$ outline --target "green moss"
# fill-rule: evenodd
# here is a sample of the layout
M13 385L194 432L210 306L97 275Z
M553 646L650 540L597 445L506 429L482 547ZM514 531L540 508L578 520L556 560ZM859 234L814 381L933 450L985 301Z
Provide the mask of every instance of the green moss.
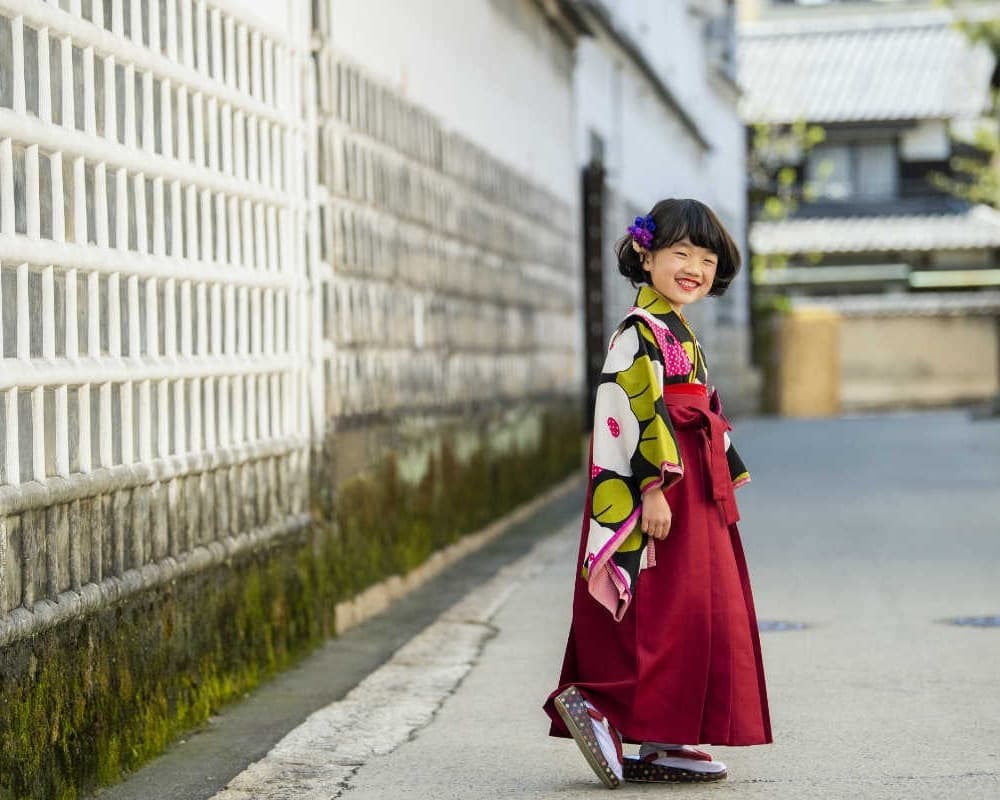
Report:
M395 458L387 455L367 476L356 477L333 492L321 469L314 473L314 524L265 549L130 597L120 603L0 650L0 799L77 798L140 767L181 734L202 724L221 707L307 654L333 633L334 606L381 579L415 568L434 551L479 528L578 468L580 430L577 418L546 414L534 448L521 440L494 452L485 433L470 458L461 463L443 435L418 483L401 481ZM317 461L329 463L329 454L318 453Z

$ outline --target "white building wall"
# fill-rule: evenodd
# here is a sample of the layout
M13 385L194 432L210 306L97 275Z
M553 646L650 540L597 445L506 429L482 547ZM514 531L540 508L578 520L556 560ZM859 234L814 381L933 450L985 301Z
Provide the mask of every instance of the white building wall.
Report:
M406 100L434 115L449 129L469 139L567 201L575 201L578 181L577 160L567 145L573 141L574 120L572 84L573 60L571 49L547 23L537 4L528 0L435 0L426 3L407 0L329 0L330 47L357 63Z
M579 44L575 79L577 99L577 140L583 163L589 161L592 132L604 139L609 197L606 234L608 258L605 285L605 324L608 335L634 296L632 287L618 273L611 250L635 214L645 213L657 200L668 197L693 197L711 206L720 216L746 257L745 143L743 127L736 110L736 90L725 79L714 75L704 32L711 13L724 11L724 3L652 2L648 0L625 0L604 4L615 25L637 45L707 143L707 149L675 110L662 101L647 78L612 37L602 34ZM720 372L742 371L749 362L747 289L750 271L747 264L724 298L710 299L691 308L689 314Z

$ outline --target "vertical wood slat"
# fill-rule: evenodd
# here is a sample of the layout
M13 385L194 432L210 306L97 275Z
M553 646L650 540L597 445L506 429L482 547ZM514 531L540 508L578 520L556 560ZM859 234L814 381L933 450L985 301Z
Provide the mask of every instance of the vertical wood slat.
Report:
M147 71L142 74L142 93L143 101L142 105L143 111L141 123L142 127L142 134L141 147L146 153L155 153L155 136L154 89L153 74Z
M143 36L142 13L142 0L129 0L130 6L130 35L133 42L140 46L144 46Z
M111 20L111 29L114 34L118 36L124 36L124 4L127 0L109 0L112 9Z
M19 432L18 400L19 392L15 387L4 392L6 432L5 445L5 464L6 482L15 486L20 483Z
M70 37L61 37L60 42L60 69L62 90L61 95L61 117L63 127L74 130L76 126L75 117L75 85L72 60L72 41Z
M245 116L242 110L237 110L234 116L233 133L232 140L233 158L235 169L234 173L237 178L244 179L246 176L246 150L245 127Z
M172 5L172 0L148 0L149 4L149 11L147 15L149 23L149 48L155 53L160 53L162 49L161 44L160 18L159 3L166 2L168 6Z
M258 100L263 100L262 93L262 38L259 31L255 30L250 33L250 79L248 91L251 96Z
M34 480L42 482L46 479L45 422L44 404L45 388L40 386L30 389L32 426L32 461L33 467L32 474Z
M52 110L50 68L49 35L47 28L40 28L37 32L37 82L38 104L38 117L43 122L50 123L52 118Z
M177 6L175 0L164 0L166 4L165 24L166 54L171 61L175 62L179 61L178 52ZM189 7L188 1L182 4Z
M203 74L210 74L211 66L209 62L208 35L208 17L206 0L196 0L196 12L194 22L196 41L195 47L196 55L196 69Z
M218 46L217 55L213 68L213 76L232 88L236 87L235 60L235 22L231 16L227 16L224 23L216 9L212 16L213 47ZM225 55L225 61L223 61L223 51Z
M127 63L124 69L124 137L123 142L128 148L135 150L137 143L135 88L135 68L133 64Z
M14 180L13 146L11 138L0 139L0 204L2 204L2 216L0 216L0 233L6 236L11 236L15 235Z
M191 2L182 2L180 5L181 16L180 23L181 34L180 39L180 50L181 48L180 60L185 66L194 68L196 64L193 5Z
M12 48L12 109L16 114L26 114L26 83L24 71L24 48L23 17L17 16L11 20Z
M188 162L191 158L191 151L189 131L188 98L187 86L177 86L177 101L176 127L177 133L177 158L183 162ZM191 185L189 188L194 189Z
M242 24L237 27L237 86L238 90L244 93L249 93L250 89L249 41L249 30L245 24Z

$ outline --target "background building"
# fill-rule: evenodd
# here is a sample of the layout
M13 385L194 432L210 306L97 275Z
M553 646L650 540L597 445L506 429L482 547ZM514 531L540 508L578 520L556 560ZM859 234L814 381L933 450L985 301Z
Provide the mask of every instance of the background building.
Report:
M956 12L919 3L852 3L816 4L775 3L748 13L740 32L740 82L745 91L740 108L747 123L787 124L799 120L823 127L826 141L789 159L799 184L811 183L816 196L783 221L754 221L750 236L754 253L788 255L790 268L763 275L765 282L793 294L828 295L893 290L980 288L1000 286L1000 212L988 206L971 204L934 187L933 173L953 174L950 159L962 150L952 137L989 118L995 59L986 44L974 45L954 24ZM974 4L960 13L978 19L995 12Z
M811 148L807 137L784 151L784 161L773 166L788 178L787 192L805 198L787 214L768 214L755 207L749 241L755 257L778 267L755 270L753 286L759 309L781 307L778 336L757 349L781 400L769 405L787 413L802 414L979 402L997 395L1000 383L1000 214L994 205L971 203L936 186L963 178L952 158L973 153L955 138L982 124L997 132L992 90L999 82L995 54L985 43L974 44L956 21L995 21L1000 10L996 3L962 3L951 9L909 0L858 2L748 2L741 4L740 55L741 112L752 130L786 131L796 122L821 127L826 138ZM757 332L770 337L776 329L761 323Z

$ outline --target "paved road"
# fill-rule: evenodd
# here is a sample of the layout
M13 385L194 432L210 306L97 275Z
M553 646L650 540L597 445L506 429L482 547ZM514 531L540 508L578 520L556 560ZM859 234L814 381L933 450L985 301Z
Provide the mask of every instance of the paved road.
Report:
M713 749L728 764L731 777L724 785L682 788L686 792L718 792L748 798L963 798L1000 798L1000 630L942 625L942 618L1000 612L1000 421L972 422L958 412L816 421L752 421L739 425L737 443L752 468L754 483L741 491L742 525L760 618L808 622L808 630L763 634L776 744L766 747ZM546 739L538 705L555 681L566 627L575 532L568 529L546 553L555 559L535 577L521 584L491 621L498 631L462 684L429 725L390 754L367 762L349 780L351 800L377 798L566 797L598 785L571 743ZM626 786L617 797L645 797L669 787Z
M744 539L761 620L805 621L807 629L762 634L776 743L762 748L712 748L730 769L730 779L719 785L672 787L626 785L616 797L650 797L661 792L719 793L744 798L1000 799L1000 630L943 625L943 618L1000 613L1000 420L973 422L959 411L810 421L758 420L740 422L734 437L753 473L753 484L739 491ZM575 521L552 528L551 519L539 521L535 554L512 564L468 595L342 699L314 714L263 759L236 778L217 800L436 798L559 798L603 791L571 742L548 739L540 704L556 680L567 628L577 530Z

